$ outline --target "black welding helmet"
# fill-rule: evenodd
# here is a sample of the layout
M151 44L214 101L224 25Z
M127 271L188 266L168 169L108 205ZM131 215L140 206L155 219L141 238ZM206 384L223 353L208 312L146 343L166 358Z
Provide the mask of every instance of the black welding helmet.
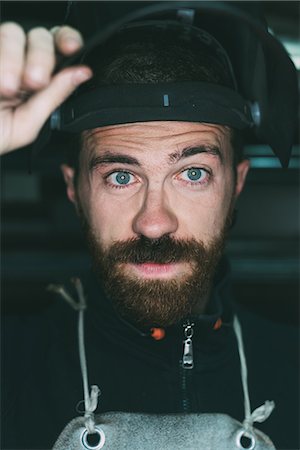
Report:
M131 11L124 15L102 25L101 20L108 2L70 2L67 23L81 29L80 23L88 25L88 31L83 28L83 34L88 36L85 46L79 53L64 60L59 69L89 60L89 56L98 48L105 45L120 33L143 33L147 34L147 30L163 29L198 39L217 55L220 62L231 75L232 85L228 87L202 82L116 84L93 87L92 81L81 87L56 111L52 115L46 126L52 130L58 130L69 133L77 133L87 129L116 124L158 120L177 120L197 122L215 123L242 130L249 130L261 142L269 145L284 167L288 165L297 122L298 98L296 69L280 42L271 35L263 22L235 6L235 2L200 1L198 2L154 2L141 9L137 8L140 2L116 2L119 6L130 3Z

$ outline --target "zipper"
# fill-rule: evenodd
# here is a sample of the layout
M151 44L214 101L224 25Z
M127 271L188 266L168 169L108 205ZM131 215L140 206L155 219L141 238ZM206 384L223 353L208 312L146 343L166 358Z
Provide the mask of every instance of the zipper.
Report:
M188 372L184 369L182 365L182 361L180 361L181 384L182 398L182 412L185 413L189 413L190 411L190 401L187 390L187 375L191 372Z
M192 323L188 320L183 324L184 330L183 352L182 365L183 369L193 369L194 365L193 354L193 346L192 339L194 331L193 326L194 328L194 323Z
M182 358L180 361L181 386L182 394L182 410L185 414L190 412L190 399L189 399L187 386L190 373L187 369L193 369L194 365L193 354L193 346L192 339L194 331L193 326L194 328L194 323L192 323L188 320L186 320L183 325L183 332L184 336L183 343L183 351Z

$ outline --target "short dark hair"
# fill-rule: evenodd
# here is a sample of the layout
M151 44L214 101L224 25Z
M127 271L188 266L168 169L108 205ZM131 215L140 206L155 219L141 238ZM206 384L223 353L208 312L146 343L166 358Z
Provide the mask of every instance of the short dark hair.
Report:
M127 83L147 83L193 81L200 81L212 83L229 87L233 87L233 80L228 68L214 46L206 44L210 36L205 34L206 41L202 35L200 40L197 29L176 24L164 26L136 27L122 30L106 44L92 52L87 58L87 62L92 65L95 75L91 83L95 85Z
M137 83L147 83L191 81L207 82L227 87L234 88L234 83L231 72L221 59L218 53L197 37L197 29L192 33L190 27L170 25L158 27L135 27L121 31L107 43L95 49L86 59L86 63L92 66L94 77L86 85L86 89L90 89L105 85ZM231 143L234 150L234 166L243 159L243 132L231 129ZM69 155L69 162L78 169L78 153L82 145L82 139L78 136L71 140L72 149Z

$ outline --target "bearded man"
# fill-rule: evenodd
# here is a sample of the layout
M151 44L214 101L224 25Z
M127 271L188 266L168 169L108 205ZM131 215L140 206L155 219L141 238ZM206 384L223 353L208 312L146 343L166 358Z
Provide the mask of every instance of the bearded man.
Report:
M231 299L228 262L222 255L227 235L233 221L235 203L244 186L250 163L242 155L243 131L254 125L248 103L238 95L236 79L224 48L208 32L183 23L148 22L123 27L88 53L84 61L87 66L66 68L52 77L54 45L46 30L35 30L29 34L26 54L24 48L25 35L17 24L4 24L2 28L5 68L0 84L7 126L2 145L4 152L32 142L47 117L81 83L89 79L60 114L59 128L73 133L67 162L61 166L69 198L74 205L84 230L92 258L92 270L75 282L75 286L52 287L72 304L77 294L85 307L85 343L90 381L101 389L97 412L115 411L158 414L183 413L223 414L244 422L245 369L242 361L244 353ZM76 406L81 399L81 370L86 384L86 368L82 336L79 332L81 353L79 362L75 335L77 316L59 300L42 317L25 319L18 327L18 354L23 355L21 371L22 386L8 392L8 405L16 405L6 411L5 448L50 448L66 424L77 415ZM271 341L278 343L278 336L268 331L261 335L264 325L256 318L241 312L245 335L252 340L247 358L251 368L250 391L255 408L269 398L281 406L261 428L281 448L290 448L297 412L291 394L283 395L278 387L288 383L290 374L280 369L274 374L274 358L266 353ZM80 37L75 30L63 27L53 30L54 41L62 53L69 54L80 47ZM94 409L87 409L87 396L85 404L86 426L89 432L94 430ZM284 422L285 432L278 426L289 407L294 413ZM9 53L9 46L15 45L22 57L18 60ZM261 370L261 362L270 357L269 369ZM32 94L30 98L18 95L20 87ZM253 442L249 428L244 437L250 440L249 449ZM82 439L85 448L103 448L87 443ZM38 42L48 50L42 56ZM35 425L33 433L27 433L33 421ZM270 414L264 410L262 422ZM38 118L37 109L44 111ZM26 116L27 126L21 123Z

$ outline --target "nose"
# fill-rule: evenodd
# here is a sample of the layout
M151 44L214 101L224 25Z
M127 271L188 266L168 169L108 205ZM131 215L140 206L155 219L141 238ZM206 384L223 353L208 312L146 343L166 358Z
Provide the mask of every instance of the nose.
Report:
M134 218L132 227L135 234L142 235L151 239L157 239L167 234L174 233L178 228L178 221L176 216L167 204L166 198L162 192L148 192L145 197L142 206Z

